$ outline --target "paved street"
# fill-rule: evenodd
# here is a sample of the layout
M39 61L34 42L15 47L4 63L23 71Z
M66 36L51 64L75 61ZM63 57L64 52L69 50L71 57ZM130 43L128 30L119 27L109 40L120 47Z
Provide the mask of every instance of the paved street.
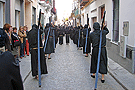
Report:
M25 67L25 69L26 71L21 71L21 73L23 73L22 77L24 82L24 89L27 90L94 90L95 79L91 78L90 75L90 56L87 58L83 55L81 50L78 51L76 46L71 41L69 45L66 45L65 42L65 37L64 40L64 44L62 45L58 45L57 43L56 53L52 54L51 57L53 59L49 60L47 59L48 74L46 75L42 75L42 86L40 89L38 86L38 81L32 77L31 72L30 74L23 74L26 73L29 69L30 71L30 55L29 57L27 56L28 59L27 59L26 64L21 65L20 67L23 68ZM109 73L105 76L105 79L106 81L103 85L101 82L101 76L99 73L98 88L97 90L124 90L112 77ZM26 60L26 58L25 58L20 61L22 61L21 63ZM27 64L29 64L26 68L25 66Z

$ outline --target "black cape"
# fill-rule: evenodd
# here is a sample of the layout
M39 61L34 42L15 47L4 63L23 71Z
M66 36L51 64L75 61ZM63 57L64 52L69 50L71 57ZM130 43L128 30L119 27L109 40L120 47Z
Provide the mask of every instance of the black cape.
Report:
M4 53L0 55L0 90L23 90L23 85L20 73L20 70L18 61L16 61L13 55L8 51L4 52Z

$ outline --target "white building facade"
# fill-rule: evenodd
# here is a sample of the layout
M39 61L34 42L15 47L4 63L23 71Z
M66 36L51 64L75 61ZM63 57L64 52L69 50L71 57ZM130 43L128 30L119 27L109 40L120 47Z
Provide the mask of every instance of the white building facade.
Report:
M39 0L38 3L38 7L37 5L38 11L38 19L39 17L39 12L41 8L41 23L42 27L45 27L47 22L48 24L49 22L49 18L51 15L51 11L52 5L51 5L45 1L41 1Z

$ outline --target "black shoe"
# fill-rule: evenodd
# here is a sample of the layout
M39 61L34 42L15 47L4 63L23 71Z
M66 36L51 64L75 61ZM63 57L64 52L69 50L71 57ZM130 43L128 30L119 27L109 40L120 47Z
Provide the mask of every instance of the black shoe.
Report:
M91 75L92 78L95 78L95 75Z
M47 58L50 59L52 58Z
M102 83L106 82L104 81L106 80L101 80Z
M89 57L87 55L84 57Z
M82 48L79 49L82 50Z

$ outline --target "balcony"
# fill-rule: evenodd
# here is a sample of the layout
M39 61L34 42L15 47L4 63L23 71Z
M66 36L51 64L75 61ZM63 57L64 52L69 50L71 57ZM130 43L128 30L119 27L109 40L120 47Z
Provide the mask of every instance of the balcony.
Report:
M85 6L89 1L90 0L80 0L80 6Z
M51 9L51 12L54 14L56 14L56 10L55 7Z
M79 13L79 10L77 8L75 11L75 15L76 17Z
M48 4L48 3L52 5L52 1L50 0L45 0L47 4Z

